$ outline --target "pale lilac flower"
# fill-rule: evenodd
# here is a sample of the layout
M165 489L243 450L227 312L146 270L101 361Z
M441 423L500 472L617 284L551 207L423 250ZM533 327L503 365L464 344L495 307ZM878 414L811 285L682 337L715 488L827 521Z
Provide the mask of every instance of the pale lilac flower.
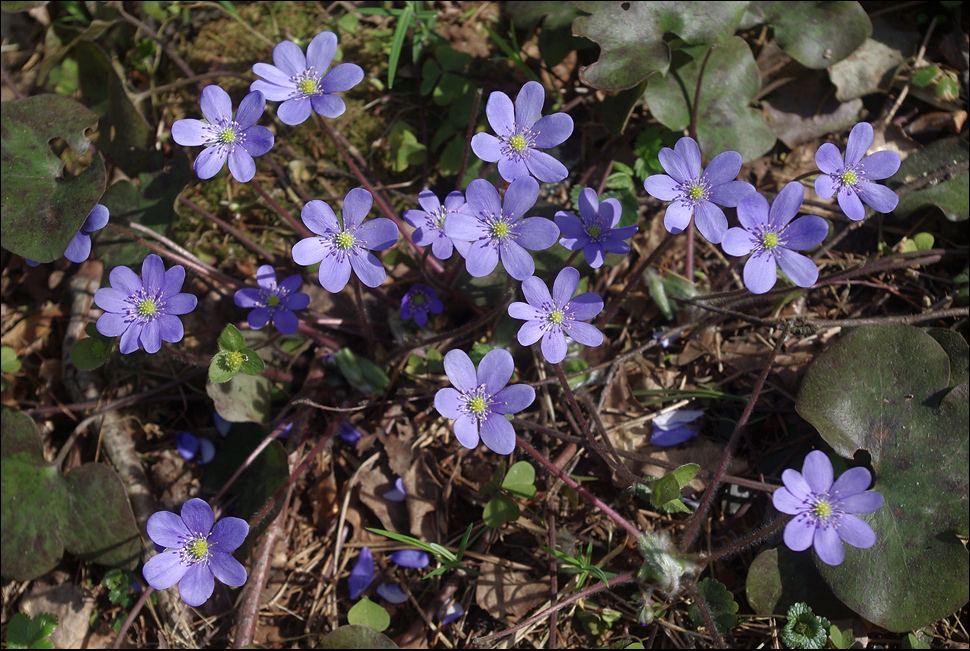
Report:
M456 191L449 193L442 204L434 193L428 190L422 190L417 197L421 210L413 209L405 211L403 215L404 220L416 229L413 234L414 243L420 246L431 246L433 255L438 259L443 260L450 258L455 247L464 258L469 246L469 242L454 241L444 233L444 223L449 215L458 213L465 204L464 194Z
M293 311L307 308L310 300L308 294L297 292L303 281L299 275L294 274L277 284L275 271L271 265L262 265L257 270L256 276L258 289L244 288L237 291L234 296L234 302L239 307L251 310L247 318L250 329L259 330L272 319L273 324L281 334L288 335L296 332L299 325L298 320Z
M815 183L816 193L825 200L837 193L837 200L842 210L851 220L858 221L865 217L864 202L880 213L888 213L895 209L899 199L895 192L888 188L871 182L892 177L898 170L901 163L900 155L891 151L880 151L864 157L874 139L874 132L870 123L862 122L853 127L847 141L844 161L837 146L831 143L820 145L815 157L817 166L824 174L817 177Z
M560 244L568 250L583 250L584 257L591 268L599 268L603 264L606 252L625 254L630 251L630 246L626 241L638 231L638 225L616 228L621 218L622 208L620 202L613 197L600 202L595 191L587 187L582 190L579 197L579 217L568 211L557 211L554 218L562 234Z
M375 572L373 555L369 547L363 547L360 552L357 561L348 578L348 584L351 600L355 600L363 594L373 581L375 577Z
M872 475L866 468L858 467L849 469L835 482L832 464L825 453L815 450L806 455L801 473L787 468L782 474L783 487L774 492L772 501L778 511L795 516L785 527L783 538L786 545L793 551L804 551L813 545L820 560L829 565L838 565L843 562L845 554L843 542L861 549L872 547L877 539L871 526L855 514L871 513L880 509L884 502L883 496L876 491L867 490L872 482Z
M189 461L197 458L198 465L205 465L212 461L215 455L215 447L211 440L197 437L187 431L178 431L175 435L178 454Z
M406 495L406 489L402 478L398 477L394 484L394 488L384 493L383 498L389 501L400 503L405 501Z
M346 109L345 101L334 93L348 91L363 80L364 70L354 63L342 63L327 72L337 52L337 37L333 32L325 31L314 37L308 46L305 57L299 46L290 41L282 41L273 48L273 65L257 62L251 70L263 79L251 83L251 91L261 91L269 101L282 101L276 113L281 121L288 125L299 125L310 116L312 110L325 117L333 119L343 114Z
M143 262L141 279L129 267L119 266L111 270L109 277L111 287L98 289L95 293L94 302L105 312L99 318L96 325L98 332L107 337L121 336L119 347L121 354L128 354L143 346L148 353L155 353L160 349L162 341L173 343L180 341L185 333L178 315L190 313L197 305L197 299L194 295L180 292L185 278L185 269L180 265L175 265L166 272L161 257L150 253Z
M553 221L542 217L522 218L534 206L539 194L539 183L529 175L513 181L507 189L503 200L494 186L483 179L472 180L466 191L466 204L458 214L450 215L444 226L446 234L456 242L460 240L471 243L465 254L467 270L472 277L485 277L494 270L500 258L508 274L520 282L533 275L536 266L528 250L543 250L553 245L560 231Z
M200 179L209 179L218 173L227 160L230 172L237 181L244 183L254 178L256 168L254 158L268 152L274 144L274 136L266 127L254 125L263 114L266 101L262 93L252 92L244 97L234 118L230 96L220 86L210 85L203 89L201 95L201 110L206 120L188 119L177 120L172 126L172 138L179 144L185 146L207 146L196 159L193 168Z
M351 269L365 286L378 287L386 279L386 272L381 262L369 251L382 251L394 245L398 238L398 228L389 218L376 218L364 224L364 219L372 207L373 197L367 190L357 188L350 191L345 198L342 212L343 226L338 220L333 210L324 201L312 200L305 205L301 213L304 224L318 236L305 238L291 247L294 262L305 266L320 263L318 276L321 284L327 291L334 293L340 292L350 280Z
M521 384L506 386L514 371L514 363L510 353L502 349L495 349L487 353L482 359L477 370L468 355L457 349L448 352L444 358L444 370L455 388L447 387L439 390L435 397L435 407L442 416L455 420L454 426L456 438L465 448L476 448L480 437L487 447L498 454L510 454L515 448L515 431L505 415L519 412L531 405L535 398L535 390L529 385Z
M422 569L428 566L430 562L430 558L427 552L419 550L407 549L393 552L389 555L391 561L401 566L416 569Z
M338 426L337 433L343 441L351 445L356 444L363 436L361 432L348 421L343 421Z
M381 582L376 589L377 594L386 601L393 604L400 604L406 602L408 599L407 593L398 585L394 583L389 583Z
M535 81L529 81L520 90L514 104L506 94L501 92L491 92L486 107L486 115L489 123L496 135L481 133L474 136L471 141L472 150L482 161L497 162L499 173L508 183L531 174L544 183L556 183L566 178L568 171L564 165L550 155L538 150L553 148L564 142L573 132L573 120L569 115L561 112L541 117L545 93L541 84Z
M422 327L427 324L429 313L436 314L442 313L444 308L442 301L438 298L435 290L421 283L417 283L401 298L401 318L404 322L413 317L416 324Z
M676 234L686 230L693 216L699 233L712 243L720 243L728 227L727 218L718 206L735 207L743 196L755 190L751 184L736 180L742 164L742 157L738 152L732 151L723 152L712 159L706 170L701 170L701 154L697 142L687 136L676 142L674 150L664 147L659 153L659 159L667 174L652 175L645 180L644 187L647 193L661 201L672 201L665 214L664 225L668 232Z
M699 431L699 425L695 422L705 413L701 410L674 410L653 418L653 431L650 442L652 445L668 447L678 445L696 436Z
M109 220L109 211L103 204L96 204L87 217L79 230L69 244L64 253L64 257L71 261L78 264L87 260L91 251L91 234L105 227ZM26 264L31 267L37 267L39 263L29 259L25 259Z
M580 279L579 271L572 267L564 267L555 279L552 294L539 278L533 276L523 281L522 290L527 302L512 302L507 311L512 318L526 320L518 332L517 338L520 344L527 346L534 344L541 339L541 352L548 363L557 364L565 358L567 351L566 335L583 345L595 347L603 343L603 335L595 326L584 322L594 317L603 309L604 303L599 295L589 292L573 297Z
M166 550L149 559L143 569L143 577L155 590L163 590L178 584L181 598L189 606L198 607L208 600L214 589L213 576L228 586L237 587L246 583L247 575L245 568L230 554L243 544L249 532L249 524L240 518L226 517L214 525L214 515L210 506L202 499L194 498L184 503L180 515L165 511L156 512L147 521L147 532L152 541Z
M453 600L439 610L437 617L439 621L439 626L445 626L459 619L465 612L460 602Z
M792 221L800 208L805 190L799 182L791 182L784 187L770 207L767 200L758 192L746 195L737 206L738 216L743 228L733 227L725 233L721 248L731 256L751 255L744 267L743 275L745 286L754 294L763 294L773 287L777 278L777 267L781 268L797 287L810 287L817 281L819 273L816 265L809 257L793 252L811 249L819 245L828 234L828 224L818 215L805 215Z

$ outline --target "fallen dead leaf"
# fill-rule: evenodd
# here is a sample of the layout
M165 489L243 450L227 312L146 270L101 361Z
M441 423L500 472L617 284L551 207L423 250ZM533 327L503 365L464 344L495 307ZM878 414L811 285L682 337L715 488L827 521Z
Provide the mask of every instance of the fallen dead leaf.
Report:
M493 617L500 620L509 617L518 620L525 616L547 597L548 587L545 583L534 579L524 572L512 571L494 564L483 564L476 588L476 603Z

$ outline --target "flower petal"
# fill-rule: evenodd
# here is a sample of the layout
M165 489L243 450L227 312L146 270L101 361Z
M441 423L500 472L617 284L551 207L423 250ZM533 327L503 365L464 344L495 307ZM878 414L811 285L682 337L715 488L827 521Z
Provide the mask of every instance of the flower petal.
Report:
M709 198L714 203L726 207L736 207L738 203L746 194L756 191L753 185L749 183L741 181L731 181L711 188Z
M188 605L194 607L200 606L206 602L212 594L214 587L213 574L208 565L203 563L196 563L189 566L185 574L179 583L179 591L181 599Z
M515 434L514 429L510 422L501 414L492 413L482 424L481 429L481 437L483 442L489 449L498 454L503 455L510 454L515 448Z
M770 290L777 281L777 268L774 257L764 252L755 252L745 264L743 272L744 285L754 294L763 294Z
M776 260L778 265L787 276L796 286L805 288L810 287L817 282L819 275L818 267L812 259L801 254L782 248L776 249Z
M212 146L203 150L198 156L193 164L193 168L199 178L205 180L214 177L221 170L227 159L228 155L227 149L221 146Z
M869 524L857 516L850 514L845 514L839 520L839 525L837 532L842 541L856 548L865 549L872 547L876 541L876 534Z
M669 205L665 213L664 222L664 227L669 233L678 234L684 231L688 226L693 215L693 208L689 202L678 200Z
M362 188L354 188L346 195L342 209L343 223L346 230L355 230L360 227L373 205L373 197L370 192Z
M303 206L301 213L301 219L306 226L315 234L325 236L330 235L340 230L340 226L335 213L331 207L326 203L320 200L312 200Z
M554 221L544 217L531 217L520 220L516 225L517 238L516 242L523 248L535 251L547 249L555 244L560 234L559 230Z
M515 414L529 407L535 400L535 392L534 388L526 384L516 384L503 389L493 396L495 403L493 408L496 413L501 414Z
M453 349L444 356L443 364L445 372L449 380L458 391L464 393L470 391L478 387L479 382L475 367L468 355L462 351L457 349Z
M871 513L879 510L884 505L884 497L878 492L874 490L855 494L844 497L839 501L839 506L844 509L847 513L853 514L864 513Z
M357 276L364 285L372 288L380 286L386 278L386 271L381 262L377 257L366 251L361 251L349 255L350 265Z
M375 569L373 555L369 547L363 547L360 551L358 558L348 578L348 583L351 600L356 600L368 588L375 578Z
M742 165L742 158L739 152L733 151L726 151L717 155L713 158L704 172L702 178L707 180L711 184L717 186L736 180Z
M446 387L441 389L436 393L434 401L436 410L443 416L450 419L458 419L461 415L461 410L463 403L460 392L450 387Z
M266 100L263 94L259 91L254 91L246 95L241 101L238 108L236 116L236 121L242 131L247 130L259 120L265 110Z
M545 92L541 84L535 81L529 81L523 85L516 97L514 108L514 116L515 122L518 127L531 127L539 120L545 97Z
M865 216L865 209L860 199L852 188L844 187L838 190L837 200L841 209L848 218L854 221L861 221Z
M217 124L225 120L231 120L232 116L232 105L231 100L227 92L217 85L210 85L203 88L200 98L200 104L202 112L207 121L213 124Z
M794 498L803 502L811 498L813 494L813 490L802 474L793 469L787 469L782 473L781 477L786 489L791 493Z
M494 396L507 385L514 371L514 362L510 353L503 349L493 349L484 356L479 364L475 386L484 385L487 393Z
M533 275L535 271L535 267L534 262L530 254L523 247L516 243L511 241L505 243L500 250L501 259L507 273L513 278L520 281L524 280Z
M183 521L189 532L200 537L207 537L212 529L214 521L214 515L212 509L204 500L198 498L194 498L185 502L182 507L180 514Z
M644 188L647 193L656 198L663 201L672 201L680 197L682 193L679 183L671 177L665 174L657 174L648 177L644 182Z
M879 151L868 156L861 161L860 168L864 173L865 178L870 181L886 179L894 175L898 170L901 164L900 156L896 152L890 151Z
M473 136L471 143L471 147L476 156L482 160L491 163L499 161L502 157L502 141L493 135L485 133L480 133Z
M307 68L305 55L299 47L294 43L290 41L282 41L275 46L273 52L273 60L276 66L289 76L292 77L303 73Z
M244 147L236 147L228 154L228 166L231 174L239 183L247 183L254 177L256 169L254 159Z
M399 230L395 223L389 218L381 217L371 220L361 225L355 234L357 240L363 248L374 251L382 251L394 245L398 241L399 235Z
M826 175L835 175L840 173L844 168L844 163L843 158L837 146L831 143L824 143L818 149L815 156L815 161L818 168Z
M499 258L499 251L497 246L489 240L485 239L481 239L471 243L465 255L466 263L466 269L470 275L477 278L486 276L492 272L498 264ZM532 273L528 273L523 277L528 277Z
M313 111L322 116L331 119L336 119L345 113L346 109L346 102L340 97L333 94L324 94L322 95L314 95L310 97L310 104Z
M740 201L737 206L737 215L742 227L751 232L759 232L761 228L769 223L769 205L767 199L758 192L746 194Z
M531 177L522 177L512 182L506 192L503 203L502 213L511 219L516 220L521 219L534 206L539 194L539 183Z
M64 253L64 257L70 261L76 263L82 263L89 257L91 250L91 236L80 231L72 239Z
M574 127L573 119L566 113L558 112L541 118L533 125L532 132L534 136L533 147L541 149L553 148L563 143L572 134Z
M310 117L312 110L311 99L304 97L299 97L284 101L277 109L277 116L283 123L291 126L295 126L303 123L306 119Z
M580 344L590 347L596 347L602 344L604 340L604 336L593 324L575 321L564 324L565 333Z
M802 474L806 481L814 492L819 493L827 491L832 487L834 474L832 465L827 455L823 452L819 450L814 450L807 455L803 463Z
M757 244L756 238L746 230L742 228L735 227L727 230L725 233L721 243L722 249L729 255L737 257L746 255L752 251Z
M559 305L564 305L569 302L578 287L580 276L579 272L573 267L564 267L557 276L554 282L552 293L553 300Z
M515 122L515 108L511 99L504 93L497 91L490 93L486 106L486 115L489 123L496 135L502 138L509 134L513 131Z
M381 582L376 589L377 594L386 601L393 604L402 604L408 600L408 596L400 586L393 583L387 583Z
M849 469L845 472L835 481L830 490L830 493L834 499L844 498L865 492L872 483L872 476L869 470L863 467L857 467Z
M478 445L480 438L478 421L474 418L467 414L463 413L454 423L454 432L456 437L461 445L469 449L474 449Z
M680 154L669 148L664 147L659 151L658 157L664 170L678 183L684 183L696 179L690 173L690 169Z
M209 567L213 576L225 585L232 587L238 587L244 585L247 580L247 572L243 565L233 557L226 553L214 552L211 557Z
M560 328L547 330L542 337L540 347L542 353L545 360L551 364L558 364L565 358L568 348L564 334Z
M845 166L850 167L856 165L861 161L866 152L871 146L874 139L874 130L870 123L862 122L854 126L849 135L846 146L845 159Z
M523 281L521 287L523 295L530 306L536 309L538 314L543 314L541 309L543 305L551 302L552 298L548 289L544 282L535 276L531 276ZM532 318L534 317L519 316L514 318Z
M835 527L830 526L828 527L818 527L815 534L814 545L815 552L820 560L828 565L835 566L840 565L844 560L845 553L842 541Z
M292 310L286 309L277 309L273 314L273 322L274 326L281 334L288 335L295 333L299 327L299 320Z
M565 179L568 175L568 170L562 163L552 156L544 152L533 149L525 160L525 164L529 172L542 182L547 183L557 183Z
M798 182L790 182L779 192L769 210L768 217L768 222L777 233L796 216L802 204L804 197L804 187Z
M815 537L816 529L816 525L808 518L804 516L797 516L787 523L784 530L783 539L786 546L793 551L799 552L807 549L812 546Z
M784 232L784 247L793 250L807 250L818 246L829 233L828 223L822 218L816 215L805 215L796 219L788 225Z
M899 200L898 195L892 190L884 186L864 181L859 184L857 190L859 198L879 213L888 213L893 211L898 204Z
M697 204L694 212L695 218L695 222L697 229L703 237L713 244L718 244L722 242L724 235L728 228L728 224L727 219L722 210L710 201L704 201Z
M244 542L249 533L249 525L245 520L235 517L224 517L215 524L209 537L209 541L210 545L217 547L217 551L228 553L232 552L239 548Z
M211 143L213 140L213 135L211 125L200 120L194 119L182 119L173 123L171 129L171 134L174 141L178 144L184 146L198 146Z
M246 130L245 139L242 144L246 151L252 156L260 156L268 152L273 147L275 140L271 131L265 127L257 125Z
M701 153L698 145L695 140L689 137L683 137L675 144L674 151L680 156L689 175L689 180L696 180L700 178L701 174ZM741 170L739 165L738 170ZM736 177L737 173L733 175Z
M153 542L165 548L177 548L181 546L183 540L190 534L181 517L174 513L166 511L160 511L150 516L146 524L146 531Z
M791 515L797 515L806 509L804 500L798 499L787 488L783 487L775 491L772 496L772 503L777 510L783 513Z
M188 566L181 562L181 553L174 549L160 553L150 559L145 563L142 573L147 583L157 590L164 590L170 588L180 581L188 570Z
M311 41L307 47L306 60L308 66L313 67L320 72L326 71L332 62L337 50L337 46L338 40L336 34L330 31L324 31L315 36Z
M391 561L401 566L416 569L422 569L430 564L430 558L427 552L419 550L406 549L393 552L389 555Z
M321 87L324 92L329 93L346 92L361 82L365 76L364 71L359 65L352 63L341 63L334 67L321 81Z
M347 256L332 254L328 254L321 262L318 273L318 278L323 288L332 293L338 293L343 290L349 281L352 269L352 265Z
M571 299L568 304L567 311L572 320L579 321L585 321L593 318L602 311L604 304L603 300L598 294L591 292L586 292Z

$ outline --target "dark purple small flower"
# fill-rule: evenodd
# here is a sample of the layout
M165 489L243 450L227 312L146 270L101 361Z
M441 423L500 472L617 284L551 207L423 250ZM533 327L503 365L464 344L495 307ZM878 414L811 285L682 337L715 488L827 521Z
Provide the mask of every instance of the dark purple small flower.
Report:
M535 388L525 384L506 386L514 371L514 363L511 354L503 349L495 349L487 353L482 359L477 370L468 355L457 349L448 352L444 358L444 370L455 388L447 387L439 390L435 397L435 407L442 416L454 420L455 436L465 448L476 448L480 437L487 447L498 454L509 454L515 449L515 431L505 415L519 412L531 405L535 398Z
M438 259L443 260L450 258L454 247L458 249L460 255L464 257L470 243L461 241L455 242L444 233L444 223L449 215L458 213L465 204L464 195L460 192L452 192L447 195L443 205L432 191L424 190L419 193L418 200L421 210L413 209L405 211L403 215L404 220L416 229L413 234L414 243L420 246L431 246L433 255Z
M541 280L533 275L522 282L522 290L527 303L513 302L507 310L512 318L525 320L517 335L519 343L526 346L532 345L541 339L541 352L548 363L557 364L565 358L567 351L566 335L583 345L595 347L603 343L603 335L595 326L583 322L596 316L603 308L604 302L597 294L589 292L573 297L580 279L579 272L572 267L565 267L558 275L554 283L552 295Z
M338 220L333 210L324 201L312 200L306 204L301 213L302 222L318 237L308 237L295 244L292 249L293 260L299 264L308 266L319 262L319 281L328 292L339 293L349 281L352 270L365 286L378 287L386 279L386 272L381 262L369 251L382 251L394 245L398 238L398 228L389 218L378 218L363 223L373 204L373 196L366 190L357 187L346 195L343 206L343 226Z
M694 422L705 413L701 410L675 410L661 415L653 419L653 431L650 442L652 445L668 447L678 445L696 436L699 431L699 425Z
M806 456L801 473L789 468L782 473L783 487L774 492L772 501L778 511L795 516L785 527L783 538L786 545L793 551L803 551L814 545L816 553L825 564L836 566L843 562L845 554L843 542L861 549L872 547L877 537L870 525L854 514L875 512L883 506L884 498L879 492L867 490L872 482L871 472L861 467L849 469L835 482L832 464L824 453L815 449Z
M705 171L701 170L701 154L697 142L687 136L676 142L674 150L664 147L659 153L659 159L667 174L652 175L645 180L644 187L647 193L661 201L672 201L665 214L664 225L668 232L676 234L685 230L693 217L699 232L710 242L716 244L721 242L728 225L726 217L718 206L735 207L743 196L755 190L751 184L736 180L742 164L742 156L736 151L723 152L713 158Z
M541 84L535 81L529 81L522 87L514 102L503 92L491 92L486 107L486 116L495 134L480 133L471 138L472 151L481 159L487 162L497 162L499 174L508 182L532 175L544 183L556 183L566 178L568 171L564 165L550 155L538 150L553 148L564 142L573 132L573 120L569 115L561 112L541 117L545 92Z
M406 492L404 483L402 478L398 477L396 480L393 489L384 493L384 499L394 502L404 502L406 497Z
M64 253L64 257L71 261L78 264L87 260L91 251L91 235L106 226L109 220L109 211L103 204L96 204L87 217L79 230L69 244ZM35 267L40 264L30 259L25 259L28 266Z
M579 197L580 218L568 211L558 211L555 215L554 219L562 234L560 244L568 250L583 250L584 257L591 268L599 268L604 263L605 251L624 255L630 251L630 246L625 240L633 236L639 230L637 225L620 228L615 228L621 219L622 208L620 202L614 198L609 198L600 203L594 190L587 187L582 190Z
M773 287L777 278L777 267L781 268L797 287L810 287L818 280L818 268L810 258L794 252L811 249L819 245L828 234L828 224L818 215L805 215L792 221L800 208L805 190L799 182L791 182L784 187L770 207L767 200L758 192L746 195L737 205L737 213L743 228L733 227L725 233L722 244L723 251L733 256L751 255L745 265L743 275L745 286L754 294L763 294Z
M891 151L880 151L864 157L874 139L874 132L870 123L862 122L853 127L847 141L844 161L837 146L831 143L826 143L820 146L815 156L816 164L824 174L816 178L815 187L817 194L826 200L837 193L837 200L842 210L851 220L858 221L865 217L864 202L880 213L888 213L895 209L899 200L895 192L888 188L871 182L892 177L898 170L901 163L900 155Z
M238 113L233 117L232 104L228 93L218 86L210 85L203 89L201 95L201 107L205 120L189 119L178 120L172 126L172 138L179 144L185 146L207 146L195 160L194 169L199 179L209 179L218 173L227 160L230 172L237 181L244 183L254 178L256 168L254 158L268 152L274 144L274 136L267 128L255 125L262 115L265 108L265 98L261 92L250 92L240 103Z
M362 437L362 433L348 421L343 421L338 426L337 435L345 442L352 445L356 444Z
M422 327L426 325L428 320L428 313L439 314L443 312L444 307L435 290L421 283L417 283L401 298L401 320L406 321L413 316L415 323Z
M392 552L389 556L390 560L400 566L417 569L422 569L428 566L430 562L430 557L426 551L408 549Z
M273 65L257 62L251 70L263 79L251 83L251 91L261 91L268 100L282 102L277 111L278 118L287 125L298 125L305 121L313 111L327 118L337 118L346 111L345 101L334 93L348 91L363 80L364 70L354 63L342 63L327 72L337 52L337 37L333 32L325 31L314 37L308 46L306 56L298 45L290 41L282 41L273 48Z
M465 612L460 602L453 600L439 610L437 617L439 621L439 626L445 626L459 619Z
M205 501L194 497L184 504L179 515L165 511L157 512L147 520L147 533L154 542L167 550L149 559L143 569L143 576L155 590L163 590L178 584L181 598L189 606L198 607L208 600L214 589L213 576L228 586L237 587L246 583L247 575L245 568L230 554L243 544L249 532L249 524L240 518L226 517L214 524L214 513Z
M122 354L128 354L143 346L148 353L155 353L160 349L162 341L173 343L180 341L185 333L178 315L190 313L197 305L197 299L194 295L180 292L185 276L184 268L178 264L166 271L161 257L150 253L143 262L141 279L129 267L119 266L111 270L109 277L111 287L96 290L94 301L104 312L96 323L97 331L107 337L121 336L119 349Z
M362 594L363 594L373 581L375 577L374 559L371 550L367 547L363 547L360 552L357 561L348 578L348 583L351 600L355 600Z
M510 276L521 281L533 275L536 266L528 250L543 250L553 245L559 234L559 229L552 220L541 217L522 218L534 206L539 194L539 183L530 176L523 176L512 182L506 191L503 201L495 187L483 179L472 180L466 191L467 203L460 213L450 216L445 224L445 233L455 241L471 242L465 256L467 270L472 277L485 277L494 270L500 258Z
M211 440L197 437L187 431L178 431L175 435L178 453L185 459L189 461L196 459L199 465L205 465L213 460L215 453L215 447Z
M271 265L262 265L257 270L256 276L258 289L246 288L238 290L233 297L238 308L251 309L247 319L251 329L260 330L272 319L273 324L281 334L288 335L296 332L299 325L298 320L293 311L306 308L309 304L309 295L297 291L303 282L299 275L294 274L277 284L275 271Z
M393 604L400 604L406 602L408 599L407 593L398 585L394 583L387 583L381 582L376 589L377 594L386 601Z

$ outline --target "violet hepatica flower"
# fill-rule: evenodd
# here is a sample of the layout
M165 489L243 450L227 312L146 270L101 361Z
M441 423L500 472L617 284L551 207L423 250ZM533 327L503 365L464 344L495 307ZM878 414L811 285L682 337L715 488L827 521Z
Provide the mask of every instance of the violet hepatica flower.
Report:
M184 334L183 326L178 316L191 312L197 305L197 299L194 295L180 292L185 278L185 269L178 264L166 271L161 257L150 253L143 262L141 279L129 267L119 266L111 270L109 277L111 287L98 289L94 295L95 304L105 312L99 318L96 325L98 332L107 337L121 336L119 348L122 354L128 354L143 346L148 353L155 353L160 349L162 341L173 343L180 341Z
M373 581L375 577L375 572L373 555L369 547L363 547L358 555L358 559L348 578L348 584L351 600L355 600L363 594Z
M83 223L81 227L69 244L63 255L72 262L80 264L88 259L92 248L90 236L95 232L105 227L109 220L109 211L103 204L96 204ZM30 259L25 259L28 266L35 267L40 264Z
M417 283L401 298L401 318L404 322L413 317L416 324L422 327L426 325L428 320L428 313L439 314L443 312L444 307L435 290L421 283Z
M394 488L384 493L383 498L389 501L400 503L405 501L406 497L406 491L403 479L404 478L398 477L394 484Z
M343 421L338 425L337 434L344 442L354 446L363 436L361 432L348 421Z
M178 120L172 126L172 138L179 144L185 146L207 146L196 159L193 168L200 179L209 179L218 173L227 160L230 172L237 181L244 183L254 178L256 168L254 158L268 152L274 144L274 136L267 128L255 125L264 112L266 100L261 92L250 92L240 103L238 111L233 118L231 98L220 86L211 85L204 88L201 94L201 107L205 120L189 119Z
M880 213L889 213L898 205L898 197L892 189L870 182L889 178L897 172L901 163L900 155L891 151L880 151L864 157L874 139L873 127L868 123L862 122L853 127L847 141L844 159L835 144L827 143L820 146L815 157L817 166L824 174L816 178L815 187L817 194L826 200L837 193L837 200L841 209L851 220L858 221L865 217L864 202Z
M832 465L825 453L817 450L806 455L801 473L789 468L782 473L783 487L774 492L772 501L776 509L783 513L795 516L785 527L783 538L786 545L794 551L804 551L813 545L820 560L829 565L838 565L843 562L845 554L843 542L864 550L875 545L876 535L872 528L856 514L875 512L883 506L884 498L879 492L867 490L872 482L871 472L860 467L849 469L833 482L834 474Z
M828 225L824 219L816 215L805 215L792 221L800 208L805 190L799 182L791 182L784 187L770 207L767 200L758 192L746 195L737 205L737 213L742 226L729 229L724 236L722 247L731 256L751 255L744 267L743 276L745 286L754 294L763 294L773 287L777 278L777 267L781 268L797 287L810 287L818 280L818 268L810 258L794 252L814 248L820 244L828 234Z
M328 71L337 51L337 37L333 32L325 31L312 38L305 55L298 45L290 41L282 41L273 48L273 65L257 62L251 70L263 79L251 83L251 91L261 91L268 100L283 102L276 112L281 121L288 125L299 125L310 116L312 110L325 117L333 119L343 114L346 109L345 101L334 93L348 91L363 80L364 72L360 66L350 63L341 63Z
M562 246L569 250L583 250L585 261L594 269L603 265L605 252L624 254L630 252L630 246L625 240L633 236L638 230L638 225L616 228L620 220L622 211L620 202L613 197L600 202L594 190L587 187L582 190L579 197L579 217L569 211L558 211L554 218L563 236L559 241Z
M594 347L603 343L603 335L595 326L583 322L594 317L603 309L604 303L598 294L589 292L573 297L580 279L579 272L572 267L564 267L556 277L551 295L544 282L533 276L522 282L522 290L527 302L512 302L507 311L512 318L525 320L516 337L522 345L529 346L541 340L541 352L548 363L557 364L565 358L567 351L567 335L581 344Z
M699 431L699 424L694 423L704 414L703 410L674 410L653 418L653 431L650 442L652 445L668 447L678 445L696 436Z
M455 242L444 233L444 223L449 215L458 213L465 204L464 194L456 191L449 193L442 204L433 192L425 190L419 193L418 200L421 210L413 209L405 211L403 215L404 220L416 229L413 234L414 243L420 246L431 246L433 255L438 259L443 260L450 258L454 248L458 249L460 255L465 256L470 243L459 241Z
M293 311L306 308L309 304L309 295L297 291L303 282L299 275L294 274L277 284L275 271L271 265L262 265L257 270L256 276L258 288L244 288L237 291L234 296L235 304L239 307L251 310L247 318L250 329L259 330L272 319L273 324L281 334L288 335L297 332L299 322Z
M663 201L672 201L665 214L664 224L667 231L676 234L686 230L693 216L699 232L710 242L716 244L721 242L728 225L726 217L719 206L735 207L743 196L755 190L751 184L735 180L742 166L742 157L738 152L732 151L723 152L712 159L706 170L701 170L701 154L697 143L688 136L677 141L673 150L665 147L659 153L659 159L667 174L652 175L645 180L644 188L648 194Z
M430 562L430 558L428 553L420 550L407 549L393 552L389 555L390 560L400 566L416 569L422 569L428 566Z
M240 518L226 517L214 524L214 515L210 506L202 499L192 498L184 504L179 515L164 510L156 513L147 520L147 531L152 541L167 550L150 559L143 568L144 579L156 590L164 590L178 583L181 599L190 606L197 607L207 601L214 589L214 577L228 586L237 587L246 583L247 575L245 568L230 554L243 544L249 532L249 524Z
M513 181L507 189L503 200L494 186L484 179L476 179L469 184L466 194L467 203L460 213L450 216L445 224L445 233L455 241L471 242L465 254L466 268L472 277L484 277L493 271L500 258L508 274L520 282L533 275L536 265L527 250L543 250L552 246L559 235L559 229L553 221L542 217L522 218L534 205L539 195L539 183L531 177L525 176Z
M205 465L213 460L215 453L215 447L211 440L204 438L199 438L187 431L178 431L175 435L178 454L188 461L195 459L199 465Z
M474 136L471 141L471 149L481 159L487 162L497 162L499 173L508 183L531 174L544 183L556 183L566 178L568 171L564 165L550 155L538 150L556 147L567 139L573 131L573 119L565 113L556 113L541 118L545 92L541 84L535 81L529 81L522 87L514 102L503 92L491 92L486 107L486 115L489 123L496 135L481 133Z
M482 359L477 370L468 355L458 349L447 352L444 358L444 370L455 388L447 387L439 390L435 397L435 407L442 416L455 420L454 428L456 437L465 448L476 448L480 437L487 447L498 454L509 454L515 449L515 431L505 415L519 412L531 405L535 398L535 390L529 385L521 384L506 386L514 371L514 363L511 354L502 348L489 351Z
M364 285L374 288L380 285L386 278L386 272L381 262L369 251L382 251L394 245L398 237L398 228L389 218L376 218L364 224L364 220L373 205L373 196L366 190L356 187L345 196L342 213L343 225L328 204L319 200L312 200L305 205L301 213L304 224L318 236L306 238L295 244L292 249L293 260L298 264L310 265L320 262L319 281L326 290L333 293L341 292L349 280L352 270Z
M453 600L438 610L437 617L439 621L439 626L445 626L459 619L465 612L460 602Z

